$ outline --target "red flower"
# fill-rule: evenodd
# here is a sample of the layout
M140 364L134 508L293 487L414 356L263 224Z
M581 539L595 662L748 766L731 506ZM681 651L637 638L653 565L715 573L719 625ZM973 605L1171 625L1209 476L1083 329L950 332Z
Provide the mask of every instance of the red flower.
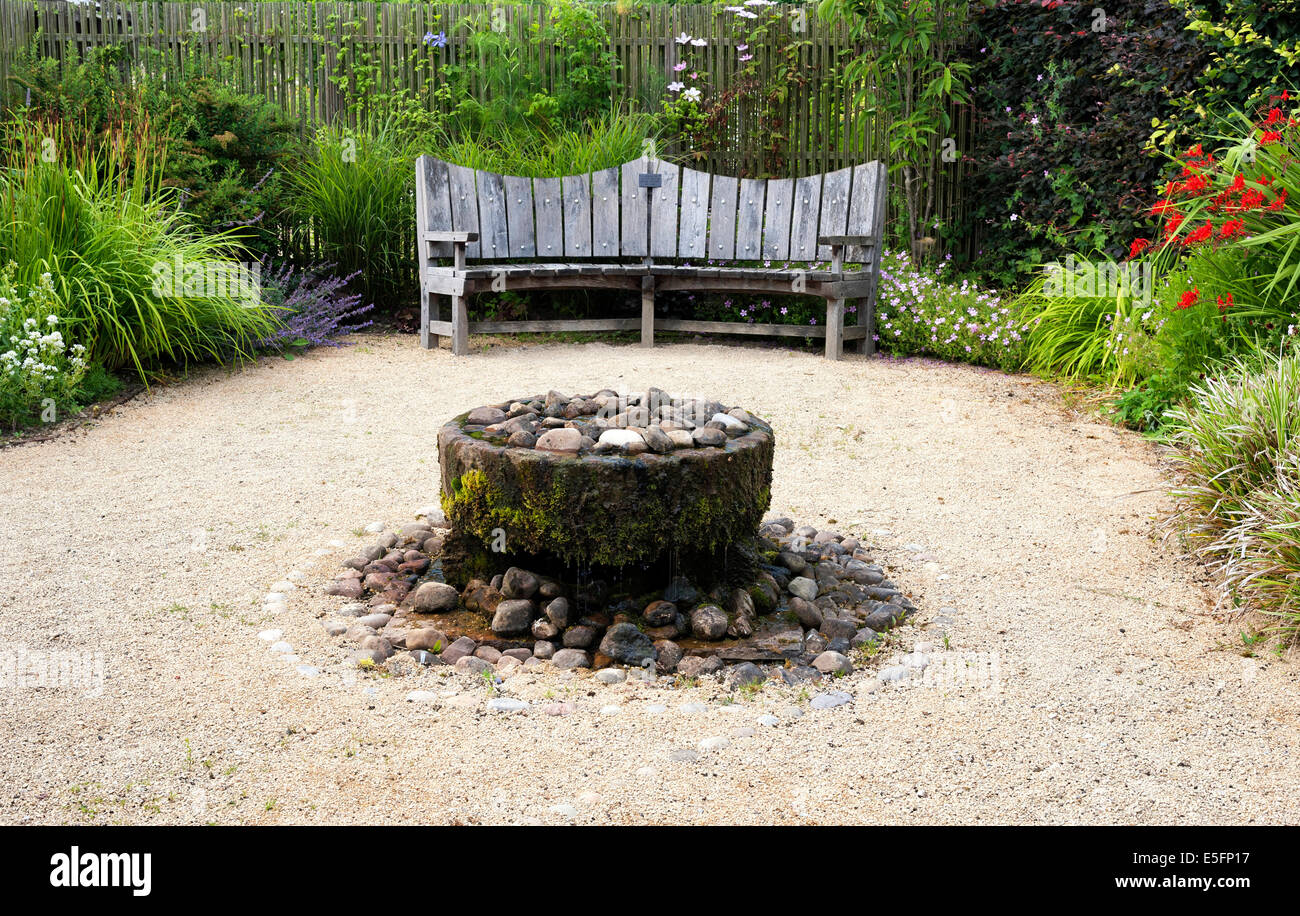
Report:
M1131 243L1130 252L1127 258L1132 259L1136 257L1149 247L1150 243L1150 239L1138 238Z
M1183 241L1183 245L1188 246L1209 240L1213 234L1213 226L1208 219L1204 224L1193 231Z
M1267 206L1266 209L1271 212L1278 212L1284 208L1287 198L1287 192L1284 188L1280 193L1278 197Z
M1204 155L1201 143L1187 150L1185 157L1189 158L1196 157L1201 157Z
M1265 131L1260 140L1260 146L1269 145L1281 141L1281 131Z
M1242 196L1236 209L1240 212L1248 212L1262 206L1265 198L1262 192L1256 189L1248 189Z
M1231 238L1235 236L1244 234L1244 222L1239 219L1226 221L1221 228L1219 234L1219 238Z
M1199 297L1199 288L1195 288L1184 292L1181 296L1178 303L1174 308L1184 310L1189 308L1196 303Z
M1223 311L1233 306L1234 305L1233 296L1230 292L1226 297L1216 297L1216 302L1220 310Z

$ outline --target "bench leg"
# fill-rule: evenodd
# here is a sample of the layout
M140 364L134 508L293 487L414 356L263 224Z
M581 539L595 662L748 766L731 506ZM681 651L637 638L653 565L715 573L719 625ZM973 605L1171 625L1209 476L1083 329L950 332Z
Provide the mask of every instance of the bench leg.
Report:
M825 357L832 360L840 360L843 350L843 329L844 299L827 299L825 350Z
M423 290L422 287L420 318L421 323L420 334L421 347L425 349L437 349L440 343L440 336L430 332L430 322L440 320L440 306L438 296Z
M641 347L646 348L652 348L654 344L654 294L655 284L653 276L642 277L641 308Z
M874 339L875 330L874 309L874 299L869 297L864 297L857 300L857 325L866 327L866 336L856 343L855 351L867 355L873 355L877 349Z
M460 356L468 354L468 331L467 296L452 296L452 351L454 355Z

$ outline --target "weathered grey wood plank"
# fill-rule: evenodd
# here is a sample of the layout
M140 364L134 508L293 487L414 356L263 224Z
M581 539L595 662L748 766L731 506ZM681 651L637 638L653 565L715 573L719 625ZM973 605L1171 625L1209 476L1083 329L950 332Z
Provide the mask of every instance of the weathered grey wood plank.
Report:
M660 175L661 187L652 189L651 202L651 233L650 256L672 258L677 256L678 244L678 209L681 169L677 165L658 160L652 162L651 169Z
M592 205L591 192L588 175L562 177L562 184L564 224L564 254L569 257L592 257Z
M647 191L639 186L638 177L641 173L649 171L649 158L643 157L621 166L621 234L620 253L624 256L647 256L648 248L647 219Z
M704 258L706 254L710 175L704 172L683 168L681 172L679 235L677 256L684 258Z
M697 333L721 333L751 335L765 335L789 337L806 337L817 338L824 337L826 332L824 327L818 326L787 325L695 320L658 318L655 322L656 329L661 330Z
M537 256L547 258L556 258L563 255L563 231L562 182L560 178L534 178L534 199L536 218Z
M842 357L843 345L843 329L844 299L828 299L825 326L826 331L824 352L827 359L837 360Z
M566 319L544 320L490 321L471 322L469 329L472 333L521 333L623 331L637 330L642 325L639 318L609 318L607 319Z
M853 183L847 222L846 235L869 235L874 237L878 246L881 231L880 218L883 213L883 195L886 185L885 166L878 161L857 165L853 170ZM874 257L872 249L855 246L846 246L845 261L861 263Z
M424 231L437 230L449 230L453 229L448 178L448 163L426 155L417 160L418 181L416 186L417 202L417 236L422 239ZM428 257L436 258L452 257L452 247L450 243L428 243L425 249Z
M735 255L737 207L739 193L739 183L737 178L726 176L715 176L712 182L708 242L708 256L713 259L733 259Z
M779 179L767 181L767 198L764 217L762 255L764 259L785 261L790 257L790 235L793 209L794 183L793 179Z
M447 164L452 218L452 229L480 233L478 213L478 200L474 170L459 165ZM466 246L466 257L476 259L480 257L480 242L476 240Z
M592 248L594 257L616 258L620 252L620 227L619 169L610 168L591 174L593 227L592 234Z
M795 184L790 251L789 257L795 261L813 261L817 256L818 219L820 211L822 175L818 174L799 179Z
M845 168L824 175L822 188L821 207L818 235L823 236L847 234L847 222L852 168ZM818 247L816 256L818 260L828 260L831 256L830 246L823 245Z
M509 241L509 253L511 258L531 258L536 256L534 228L534 210L531 178L518 176L504 176L504 190L507 214Z
M761 258L764 200L767 182L761 179L742 179L740 183L735 258L742 260L757 260Z
M477 177L479 202L480 244L481 258L504 259L511 257L503 176L495 173L479 171Z

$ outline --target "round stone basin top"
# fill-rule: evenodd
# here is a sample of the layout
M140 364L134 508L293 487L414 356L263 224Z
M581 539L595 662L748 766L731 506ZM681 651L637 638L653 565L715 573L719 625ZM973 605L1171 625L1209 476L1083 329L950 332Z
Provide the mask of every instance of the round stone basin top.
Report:
M499 447L527 449L560 457L668 455L685 450L717 448L731 450L743 444L735 440L771 439L772 431L769 425L740 407L730 407L713 399L674 397L655 387L643 393L626 396L607 388L592 395L569 396L558 391L475 408L447 424L470 438Z
M653 561L671 550L715 553L754 535L770 502L774 437L771 426L746 411L708 398L674 398L653 387L642 394L627 396L608 390L573 398L557 391L478 408L456 417L439 430L438 442L443 510L467 549L558 556L569 562L616 566Z

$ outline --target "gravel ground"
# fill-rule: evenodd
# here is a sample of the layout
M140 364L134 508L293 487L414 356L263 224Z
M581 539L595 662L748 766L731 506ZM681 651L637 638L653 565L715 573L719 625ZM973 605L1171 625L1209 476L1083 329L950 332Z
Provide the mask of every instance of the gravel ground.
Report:
M504 347L465 360L419 350L413 338L370 335L353 347L226 372L209 371L126 404L86 431L1 452L0 645L103 660L101 686L0 689L0 823L516 823L1295 823L1300 820L1300 681L1291 661L1241 656L1241 622L1218 619L1197 571L1154 537L1163 484L1154 449L1138 438L1067 410L1053 385L970 368L850 357L838 365L795 351L697 345ZM773 511L861 535L922 610L868 666L826 688L851 695L839 708L812 709L809 694L776 686L739 698L716 686L614 685L548 671L511 676L499 692L531 702L526 712L488 713L486 683L465 673L382 677L344 667L342 643L326 636L318 618L337 603L320 591L375 519L398 527L437 497L436 427L467 407L546 389L643 388L648 385L740 403L772 421L778 434ZM937 654L914 686L881 685L872 672L926 641ZM278 615L261 609L267 587L297 568L307 577ZM280 660L256 634L279 628L300 661ZM569 715L545 715L544 705L571 702Z

